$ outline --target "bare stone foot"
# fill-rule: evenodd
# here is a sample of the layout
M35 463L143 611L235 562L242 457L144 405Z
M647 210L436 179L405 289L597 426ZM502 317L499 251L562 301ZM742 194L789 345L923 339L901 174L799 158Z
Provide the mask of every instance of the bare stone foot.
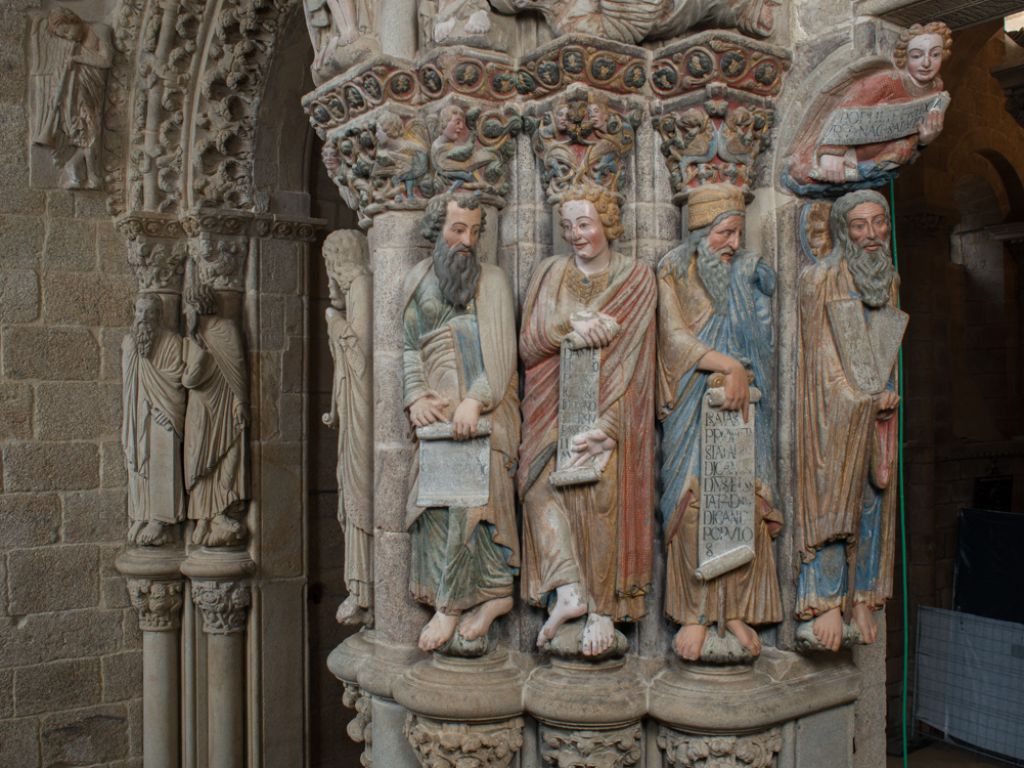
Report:
M835 607L820 615L813 620L813 633L818 640L827 650L838 651L841 647L843 636L843 619L839 608Z
M556 603L540 632L537 639L537 646L542 647L553 639L559 627L567 621L584 615L587 611L587 606L583 599L578 584L574 583L560 586L556 590Z
M192 539L193 544L203 546L201 545L206 545L209 532L209 521L205 519L199 519L197 521L195 529L193 530Z
M493 621L497 618L509 612L513 606L512 596L488 600L472 610L464 614L459 624L458 630L464 639L471 641L486 636Z
M145 546L160 546L170 542L172 538L170 526L157 521L149 521L142 530L137 533L136 539L138 544Z
M449 640L454 633L459 619L458 615L450 615L437 611L421 631L418 643L419 648L425 652L433 651Z
M707 633L707 627L701 624L682 625L673 639L673 647L676 654L684 660L695 661L699 660Z
M127 536L128 542L133 544L137 543L138 536L140 532L145 525L145 521L133 521L129 529Z
M357 595L349 595L339 606L336 613L336 622L343 625L363 625L368 623L370 614L368 610L359 606Z
M755 657L759 656L762 648L761 642L757 632L751 626L740 620L731 620L726 622L726 627L737 639L744 648L745 648Z
M874 611L867 605L863 603L855 603L853 610L853 619L860 631L862 643L871 644L877 640L878 628L876 620L874 616Z
M584 656L598 656L610 650L615 640L615 631L614 624L609 616L591 613L588 617L581 639L581 648Z

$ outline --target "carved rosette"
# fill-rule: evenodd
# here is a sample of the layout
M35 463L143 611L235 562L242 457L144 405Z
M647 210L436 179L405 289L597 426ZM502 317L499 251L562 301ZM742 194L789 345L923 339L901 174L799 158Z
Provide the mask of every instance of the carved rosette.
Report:
M647 82L647 53L644 49L580 34L574 34L561 37L522 59L516 73L516 88L520 94L534 98L540 98L555 92L564 90L573 84L581 84L619 95L641 94Z
M556 203L561 193L574 186L594 184L618 195L622 193L625 183L624 166L635 145L635 130L641 120L641 111L624 101L609 98L604 95L581 86L572 88L558 97L530 110L536 116L527 120L526 128L531 133L533 150L541 165L541 176L549 202Z
M345 707L355 710L356 715L348 724L346 728L347 734L352 741L364 745L364 750L360 758L360 762L363 768L373 768L372 747L372 698L356 685L345 682L342 702Z
M180 614L183 602L182 593L182 584L181 580L167 581L128 578L126 583L130 602L138 615L140 630L145 631L176 631L180 625Z
M251 590L247 583L232 581L216 581L192 580L192 601L202 614L204 632L208 634L225 635L245 632L248 608L251 604Z
M411 714L406 719L405 735L414 750L421 765L433 768L506 768L523 745L522 731L524 723L522 717L496 723L472 724L437 721Z
M660 51L652 65L651 88L659 98L653 123L661 138L661 150L669 169L675 203L682 204L692 188L705 184L731 183L749 194L759 181L758 159L770 145L774 119L774 106L790 61L787 53L736 34L716 31L699 35Z
M128 239L128 263L135 277L140 292L167 292L181 294L182 281L187 253L184 228L176 218L154 214L132 214L119 217L116 224L118 230Z
M658 745L665 755L665 764L670 768L771 768L776 765L776 756L782 745L781 730L776 728L761 733L743 736L697 735L685 734L663 726L659 728Z
M580 766L588 768L622 768L638 765L643 755L640 722L622 728L605 730L568 730L542 725L540 732L542 765L558 768L576 768Z

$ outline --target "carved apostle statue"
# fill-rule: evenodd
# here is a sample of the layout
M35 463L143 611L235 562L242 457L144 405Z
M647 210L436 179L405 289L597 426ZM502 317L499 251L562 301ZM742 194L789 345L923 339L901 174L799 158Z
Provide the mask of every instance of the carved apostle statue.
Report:
M129 543L147 546L159 546L173 540L173 526L184 519L185 511L181 451L185 420L186 396L182 383L184 368L181 336L165 328L162 319L164 308L161 296L151 293L140 293L135 302L135 314L131 329L122 342L122 426L121 437L129 483Z
M456 633L470 643L486 637L493 620L512 609L513 574L519 563L513 480L519 425L514 304L507 278L498 267L479 261L476 246L485 221L479 200L471 195L448 194L433 198L427 208L421 232L434 246L433 255L412 269L404 282L404 394L410 422L421 437L406 519L412 535L411 591L416 599L433 607L436 613L420 633L419 647L426 651L442 648ZM481 438L485 419L489 429L489 448L485 438L482 464L489 461L485 495L471 502L425 507L421 497L426 432L441 428L456 442ZM462 467L451 461L431 483L446 485L454 497Z
M249 416L248 375L241 329L229 304L240 300L241 294L231 291L216 291L199 276L193 260L189 262L185 295L187 335L184 340L185 370L181 382L189 390L184 437L185 479L189 494L188 517L197 523L192 537L195 544L213 547L232 546L243 542L246 535L245 525L238 518L245 510L245 501L248 497L246 428Z
M371 624L373 604L373 462L372 277L369 269L366 236L355 230L340 230L328 235L322 248L329 281L330 305L325 312L330 352L334 363L334 371L330 411L322 416L324 424L338 430L337 456L338 518L344 533L344 578L348 596L337 610L336 619L343 624Z
M849 193L835 201L830 216L833 251L801 273L798 291L800 332L797 402L798 536L801 558L797 602L797 617L813 622L802 628L808 644L835 650L852 638L871 644L878 636L874 614L891 594L895 531L894 513L897 491L894 485L897 457L897 384L894 370L907 316L895 308L899 282L891 261L889 207L883 195L868 190ZM853 628L844 627L844 614L853 616Z
M32 116L32 143L52 147L63 166L62 186L72 189L98 189L103 183L103 171L100 165L100 141L107 76L113 60L113 51L109 38L109 31L105 26L88 24L68 8L55 8L45 18L34 21L31 54L30 97Z
M606 655L616 646L614 622L637 620L645 614L645 596L651 576L652 520L654 505L655 278L647 265L612 251L609 241L622 234L618 203L611 193L594 185L566 191L558 208L563 236L573 250L569 257L550 257L536 267L524 304L519 350L525 370L524 427L518 477L524 512L524 593L532 604L547 607L549 615L536 641L542 647L553 641L563 623L586 615L578 652L587 657ZM570 466L590 470L591 483L556 485L562 472L559 455L560 421L569 421L575 398L574 387L561 388L562 362L574 348L599 350L599 380L592 383L594 422L569 438Z
M782 621L782 608L771 540L781 528L782 516L776 507L773 414L774 359L771 302L777 281L774 270L758 255L742 248L745 217L744 192L731 185L709 185L692 191L688 200L688 240L664 256L658 270L658 384L659 416L662 422L662 490L660 509L668 552L665 612L681 627L674 640L674 651L685 660L700 660L709 625L728 630L751 656L759 655L761 644L754 626ZM747 419L750 377L762 396L757 407L753 466L731 468L732 476L753 475L753 559L710 580L699 578L699 529L702 523L702 405L714 373L724 377L724 411L738 411ZM746 489L720 484L718 488L743 493ZM734 509L721 516L723 525Z

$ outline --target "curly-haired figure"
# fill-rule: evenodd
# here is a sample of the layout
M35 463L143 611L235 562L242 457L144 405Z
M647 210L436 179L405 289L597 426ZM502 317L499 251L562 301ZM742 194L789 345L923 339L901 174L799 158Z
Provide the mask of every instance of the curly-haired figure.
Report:
M523 406L524 429L518 477L524 508L524 593L531 603L548 607L549 616L538 637L537 646L547 645L565 622L587 615L580 650L584 656L599 656L612 649L615 639L614 622L637 620L645 614L644 596L650 581L654 495L655 280L649 266L612 251L608 241L622 234L617 201L610 193L593 186L567 191L559 205L563 238L572 246L573 256L548 258L536 267L525 301L519 351L526 370ZM596 483L555 488L549 481L556 465L562 341L572 332L585 346L602 350L597 424L575 436L572 452L601 470Z

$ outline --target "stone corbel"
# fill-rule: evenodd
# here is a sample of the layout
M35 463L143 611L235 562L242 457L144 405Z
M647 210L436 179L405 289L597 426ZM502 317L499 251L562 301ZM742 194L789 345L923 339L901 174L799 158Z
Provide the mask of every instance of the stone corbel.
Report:
M652 90L660 99L654 108L654 126L661 138L661 150L669 170L675 204L683 205L691 189L704 184L730 183L742 189L749 197L759 182L760 170L757 161L771 144L775 103L790 61L786 52L732 33L717 31L701 34L658 51L652 66Z
M776 763L776 755L781 750L782 738L780 729L774 728L757 734L736 736L730 735L699 735L682 733L662 726L659 730L657 742L664 755L666 768L772 768Z

